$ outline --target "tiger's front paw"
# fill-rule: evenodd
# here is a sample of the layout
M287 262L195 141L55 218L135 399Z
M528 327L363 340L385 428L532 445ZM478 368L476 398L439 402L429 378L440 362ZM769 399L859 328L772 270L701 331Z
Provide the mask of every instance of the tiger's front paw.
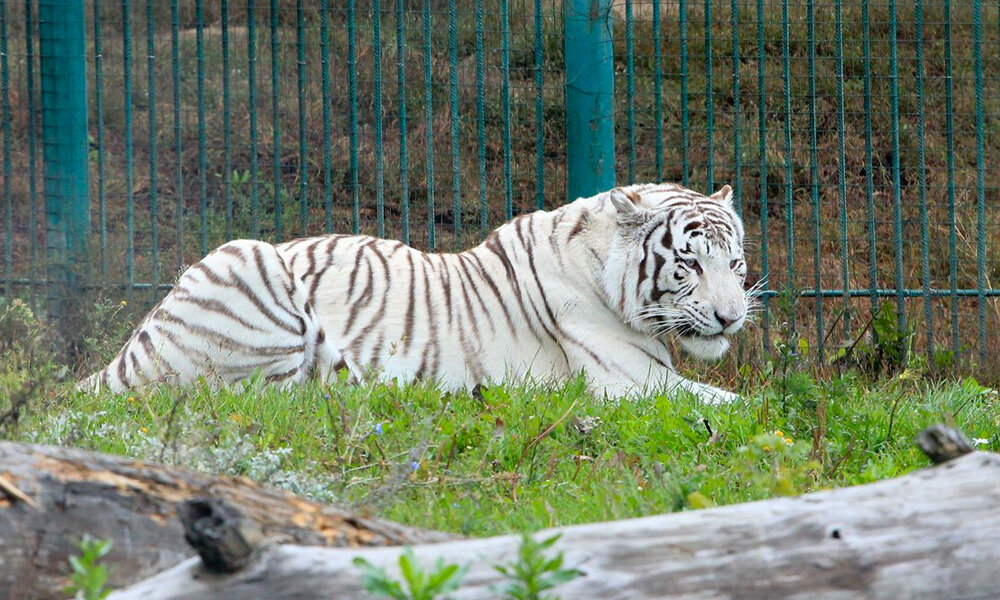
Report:
M700 400L705 404L714 405L733 404L742 401L742 397L735 393L711 386L704 386L697 394Z

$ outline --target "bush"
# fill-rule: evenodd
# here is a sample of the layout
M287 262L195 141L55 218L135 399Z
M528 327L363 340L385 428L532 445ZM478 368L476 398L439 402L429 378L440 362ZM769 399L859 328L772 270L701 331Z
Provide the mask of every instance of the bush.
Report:
M0 438L7 437L15 430L23 412L33 398L46 397L52 394L55 382L65 376L67 369L57 365L47 329L29 305L19 298L0 298Z

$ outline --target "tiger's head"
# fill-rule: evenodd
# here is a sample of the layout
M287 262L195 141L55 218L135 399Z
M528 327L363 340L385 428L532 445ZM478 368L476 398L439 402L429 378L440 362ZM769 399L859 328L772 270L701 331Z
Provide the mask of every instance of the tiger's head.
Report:
M604 269L603 284L610 300L615 302L625 321L638 330L654 336L674 334L684 349L696 357L711 360L721 357L729 347L728 336L740 330L747 317L750 295L743 289L747 271L743 252L744 231L741 219L732 208L732 189L727 185L709 197L674 184L647 184L618 188L610 191L607 198L615 212L615 233Z

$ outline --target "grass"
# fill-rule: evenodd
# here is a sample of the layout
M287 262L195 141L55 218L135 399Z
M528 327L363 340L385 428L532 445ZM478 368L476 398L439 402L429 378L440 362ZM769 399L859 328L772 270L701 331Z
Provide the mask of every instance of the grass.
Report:
M747 403L716 407L702 405L692 397L656 395L613 403L588 395L581 379L562 385L490 386L478 394L445 394L430 385L309 385L286 391L252 385L246 390L160 389L133 395L69 393L63 383L53 397L32 397L16 426L0 430L10 440L80 447L251 479L368 514L418 526L480 536L631 517L763 499L885 479L929 464L912 443L917 432L934 422L946 422L961 428L985 450L1000 450L998 393L971 380L933 381L914 371L874 380L852 372L812 374L768 363L757 376L747 368L740 389Z

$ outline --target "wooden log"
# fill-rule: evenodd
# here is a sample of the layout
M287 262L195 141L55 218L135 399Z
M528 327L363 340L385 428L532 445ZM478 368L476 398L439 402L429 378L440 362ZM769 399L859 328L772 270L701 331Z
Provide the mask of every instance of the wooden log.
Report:
M552 591L566 599L697 599L717 598L880 599L997 598L1000 592L1000 455L972 453L947 463L882 482L786 498L616 522L567 527L537 534L564 533L555 549L565 551L565 566L580 568L585 575ZM289 545L264 545L246 567L227 575L207 573L199 558L192 559L111 596L114 600L162 599L193 600L366 598L359 571L351 562L358 555L398 576L399 548L355 549L313 548ZM430 566L437 560L472 565L455 599L496 599L500 577L492 565L512 560L520 538L505 536L416 546L414 550L421 565Z
M417 530L396 524L363 517L329 506L306 501L289 493L257 486L249 480L226 477L211 477L190 471L73 449L0 442L0 600L62 598L69 569L68 556L77 553L76 544L84 533L114 542L106 561L112 566L110 584L118 587L139 581L195 554L185 541L183 529L177 517L177 507L186 500L204 496L224 497L227 504L254 518L264 538L311 546L357 547L407 544L455 539L447 534Z

